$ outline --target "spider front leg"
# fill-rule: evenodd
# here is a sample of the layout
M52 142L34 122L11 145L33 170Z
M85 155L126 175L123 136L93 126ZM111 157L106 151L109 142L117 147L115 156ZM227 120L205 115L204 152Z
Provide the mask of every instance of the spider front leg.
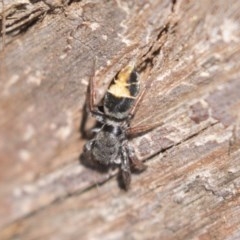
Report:
M141 172L147 169L147 166L141 161L136 157L135 151L133 147L129 146L128 147L128 153L131 163L131 165L133 169L134 170L138 172Z
M129 159L128 152L125 146L123 148L122 146L121 157L121 174L123 183L125 190L128 190L131 182L131 173Z
M124 186L125 189L128 190L131 182L131 166L129 165L132 165L133 169L138 171L139 172L146 170L147 166L141 161L137 159L135 153L134 149L129 146L127 146L126 143L124 147L122 147L121 156L121 171L122 179Z

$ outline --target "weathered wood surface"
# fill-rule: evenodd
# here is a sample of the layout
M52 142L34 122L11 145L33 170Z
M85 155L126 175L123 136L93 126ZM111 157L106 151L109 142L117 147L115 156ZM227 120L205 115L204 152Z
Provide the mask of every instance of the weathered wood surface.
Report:
M12 1L6 0L1 8L3 37L1 41L0 86L0 239L205 239L240 239L240 132L239 125L240 103L240 1L211 0L193 1L182 0L124 1L34 1L24 0ZM119 188L116 179L116 172L102 173L90 169L79 163L79 157L84 143L79 128L85 98L86 86L93 71L93 58L98 58L95 74L98 87L98 100L103 95L107 85L118 70L130 61L136 62L142 82L153 80L153 85L145 97L133 121L132 126L159 122L161 126L149 133L134 139L131 143L135 146L139 159L147 160L148 170L133 177L131 188L127 193Z

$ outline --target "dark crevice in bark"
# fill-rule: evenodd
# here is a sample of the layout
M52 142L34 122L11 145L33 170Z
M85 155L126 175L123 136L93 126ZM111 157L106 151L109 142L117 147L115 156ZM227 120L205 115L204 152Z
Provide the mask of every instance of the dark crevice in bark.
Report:
M162 48L162 45L159 44L159 42L163 35L167 34L169 32L169 28L170 24L169 23L160 29L160 30L157 36L155 41L154 42L149 48L146 53L142 56L143 61L140 64L138 68L139 73L140 72L145 71L148 67L152 68L154 65L154 60L159 54Z

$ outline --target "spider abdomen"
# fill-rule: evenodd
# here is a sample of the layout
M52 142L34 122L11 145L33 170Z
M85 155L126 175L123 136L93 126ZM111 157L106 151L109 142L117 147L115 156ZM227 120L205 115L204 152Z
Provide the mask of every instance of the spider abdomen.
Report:
M139 84L138 75L133 66L127 66L122 70L118 73L117 77L113 80L113 82L110 86L104 98L104 112L109 116L116 119L121 120L127 118L130 110L135 101L135 99L137 96L139 92Z

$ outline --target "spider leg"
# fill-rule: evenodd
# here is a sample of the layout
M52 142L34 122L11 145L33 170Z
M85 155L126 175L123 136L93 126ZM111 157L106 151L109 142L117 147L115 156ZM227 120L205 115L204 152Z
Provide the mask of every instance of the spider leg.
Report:
M147 169L147 166L141 161L136 157L135 150L130 146L129 145L128 150L129 156L133 169L139 172L141 172Z
M123 147L121 153L122 162L121 163L121 173L124 186L125 189L128 190L131 182L131 173L129 159L128 153L126 147Z
M145 133L154 129L155 128L160 126L162 124L158 122L158 123L151 124L139 126L134 127L130 128L132 127L129 127L126 132L128 136L132 136L131 137L141 134Z
M82 155L81 156L81 160L84 165L91 167L95 167L95 163L92 158L92 152L91 154L93 143L94 143L94 139L89 141L85 144Z
M95 58L94 63L92 69L92 71L88 86L87 90L86 99L83 109L82 122L81 120L80 130L82 134L82 137L88 139L92 138L93 134L92 130L85 130L87 119L88 121L89 111L93 117L95 117L98 122L103 123L104 123L104 115L102 111L100 111L98 107L94 105L95 94L95 85L94 80L95 64L96 60Z
M88 87L87 96L87 106L92 115L97 116L99 116L99 119L103 119L103 112L100 111L96 105L95 107L94 101L95 103L95 98L96 94L95 89L96 88L94 79L95 73L96 62L96 58L95 57L92 69L92 71Z
M131 119L134 115L137 109L137 108L143 99L147 91L151 86L153 79L152 80L147 82L147 85L146 83L143 89L138 95L135 102L131 108L129 114L129 119Z
M143 98L146 93L147 88L145 87L139 94L131 109L130 108L129 117L131 119L133 117L136 111L138 106L139 106L139 104L143 99Z

